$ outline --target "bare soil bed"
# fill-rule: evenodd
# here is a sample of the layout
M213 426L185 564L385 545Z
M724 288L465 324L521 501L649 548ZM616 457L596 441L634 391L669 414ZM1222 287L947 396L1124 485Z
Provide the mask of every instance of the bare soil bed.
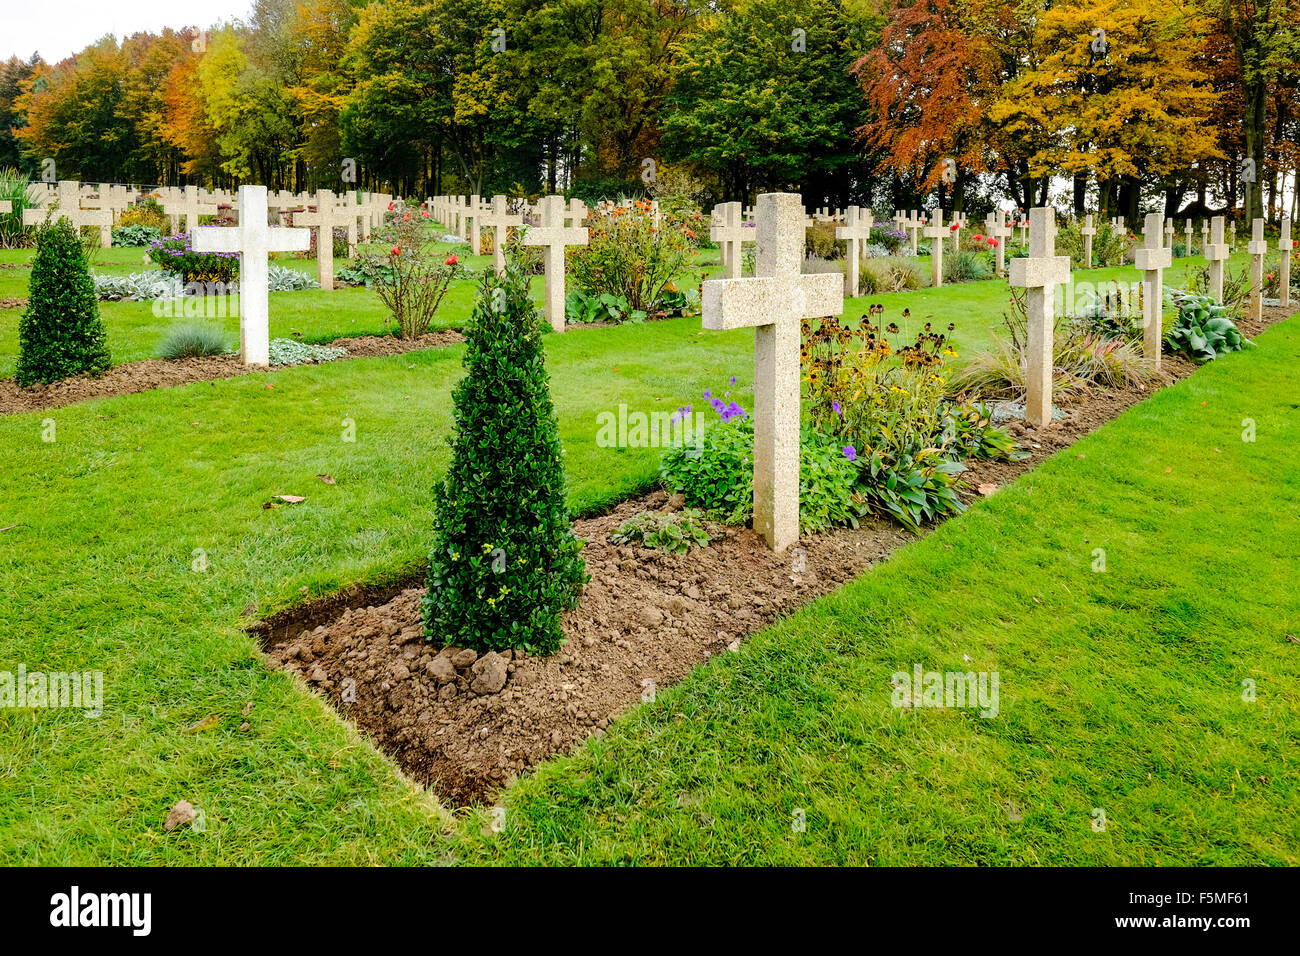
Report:
M579 607L564 616L565 648L550 658L475 654L473 650L433 647L423 637L420 614L421 583L376 590L359 588L297 607L251 626L261 636L270 664L300 675L396 760L409 775L455 806L483 802L523 771L604 731L610 722L654 691L680 680L694 666L735 648L748 636L873 566L916 537L890 522L866 520L861 527L802 537L796 550L774 556L752 530L708 524L712 544L682 557L608 542L610 533L629 517L643 510L675 510L682 503L657 492L624 502L607 514L575 522L590 577ZM1031 457L1018 463L967 462L965 500L991 493L1150 395L1151 389L1097 392L1062 406L1066 418L1038 430L1016 421L1008 425ZM1163 364L1171 382L1192 374L1194 364L1168 355ZM1241 324L1252 335L1287 315L1281 308L1266 311L1265 322Z
M59 407L87 400L140 392L198 382L229 378L267 369L250 369L233 356L215 356L173 360L153 359L121 364L98 376L83 375L46 385L36 385L22 389L12 377L0 379L0 415ZM456 331L434 331L412 340L404 340L391 336L365 336L337 339L328 344L345 348L348 353L335 361L401 354L412 351L441 347L461 342L464 338Z

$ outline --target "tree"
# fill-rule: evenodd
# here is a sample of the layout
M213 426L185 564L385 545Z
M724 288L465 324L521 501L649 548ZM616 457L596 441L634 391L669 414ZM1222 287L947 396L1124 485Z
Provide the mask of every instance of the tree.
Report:
M30 282L28 305L19 322L19 355L16 372L17 383L24 387L37 383L48 383L81 373L100 374L110 366L110 355L98 307L98 300L79 236L65 218L40 229Z
M544 362L540 317L528 294L528 276L515 255L509 257L505 275L498 278L489 269L480 285L474 313L466 330L465 375L453 392L455 433L451 439L452 459L435 506L434 530L423 610L426 636L434 641L486 650L524 649L531 653L552 653L562 644L561 613L575 606L587 576L566 507L563 455Z
M819 192L829 178L857 158L852 136L857 120L854 85L848 73L852 58L848 51L846 23L837 6L829 0L813 0L797 8L778 0L749 0L730 13L715 18L700 33L682 43L677 85L667 99L664 123L668 154L710 170L720 177L727 199L743 199L757 188L817 185Z
M1143 178L1160 177L1189 166L1217 150L1209 120L1216 93L1197 63L1206 24L1174 8L1151 7L1122 0L1080 0L1073 5L1048 8L1037 21L1034 45L1045 53L1036 67L1006 84L989 114L1011 132L1033 136L1046 143L1029 158L1030 175L1039 177L1062 173L1097 176L1101 188L1103 209L1118 207L1127 216L1136 217Z

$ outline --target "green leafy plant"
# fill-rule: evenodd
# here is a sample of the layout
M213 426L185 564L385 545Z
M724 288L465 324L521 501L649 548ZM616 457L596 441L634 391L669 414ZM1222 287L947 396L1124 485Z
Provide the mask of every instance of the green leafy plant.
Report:
M962 250L944 257L943 263L943 276L945 282L979 281L991 278L994 272L994 266L987 253L974 251Z
M162 240L162 233L156 227L140 225L129 225L112 228L112 246L117 247L145 247Z
M921 524L948 515L957 514L966 510L954 488L953 477L966 469L961 463L943 458L936 449L925 449L914 453L906 452L891 459L876 451L866 461L860 481L861 496L870 513L890 516L912 532L919 532Z
M589 243L569 252L569 269L579 290L599 297L605 294L627 303L622 319L635 319L638 313L644 317L658 300L665 286L690 263L699 235L707 232L706 223L697 211L682 219L660 212L657 223L649 200L638 200L630 207L616 207L606 212L593 213L589 226Z
M178 325L169 330L160 344L157 355L162 359L173 360L197 357L219 356L229 354L231 350L227 344L225 332L221 328L209 325L193 324Z
M37 249L30 280L28 305L19 322L19 354L15 378L20 386L51 382L82 373L100 374L110 366L111 360L94 286L79 237L64 218L43 227L38 232Z
M10 167L0 169L0 201L9 201L12 207L11 212L0 214L0 248L18 248L29 244L31 232L23 226L23 212L35 206L28 193L29 184L26 176L18 170Z
M539 315L528 294L528 277L515 257L509 254L502 277L488 271L481 281L474 311L465 330L464 375L453 391L455 433L450 439L451 461L435 501L433 535L423 612L426 636L432 641L487 650L524 649L531 653L552 653L562 644L561 613L575 606L587 577L580 552L582 544L573 534L565 502L563 454L545 366Z
M220 283L229 284L237 278L239 270L239 253L211 253L195 252L191 234L180 234L153 242L149 245L149 259L165 271L175 273L180 276L183 282Z
M602 322L622 322L625 318L635 322L644 321L647 313L630 310L626 298L606 292L598 295L573 289L566 297L566 320L574 323L583 324Z
M361 256L361 269L369 280L368 286L374 289L389 310L401 339L415 339L427 332L459 268L459 260L455 254L445 256L434 248L420 217L406 213L393 216L373 241L382 251Z
M753 425L747 417L733 423L702 428L694 443L670 447L661 457L660 476L662 483L673 492L683 494L687 505L700 509L711 518L729 524L743 524L752 514L752 467Z
M972 458L1000 461L1020 461L1029 457L1005 429L993 424L991 411L987 405L977 402L964 405L950 405L944 424L943 446L959 457Z
M686 554L693 548L706 547L710 539L701 521L702 513L696 509L687 508L675 514L665 514L654 512L641 512L622 524L610 537L612 543L621 545L639 543L644 547L679 554Z
M156 197L150 196L143 201L129 207L118 216L118 227L127 229L138 228L150 229L156 232L159 239L171 231L171 218L163 210Z
M180 277L174 274L155 270L134 273L124 276L93 274L93 280L97 299L108 301L145 301L174 299L184 295L185 289Z
M319 283L317 279L307 274L291 268L269 264L268 269L268 291L272 292L293 291L299 291L319 288Z
M1165 345L1171 352L1184 354L1198 364L1212 360L1224 354L1240 350L1250 343L1241 333L1228 314L1228 307L1217 304L1210 296L1184 293L1172 293L1179 310L1174 324L1165 337Z
M346 349L339 346L326 346L300 342L292 339L279 338L269 341L269 361L272 366L283 366L303 364L317 364L338 359L346 355Z

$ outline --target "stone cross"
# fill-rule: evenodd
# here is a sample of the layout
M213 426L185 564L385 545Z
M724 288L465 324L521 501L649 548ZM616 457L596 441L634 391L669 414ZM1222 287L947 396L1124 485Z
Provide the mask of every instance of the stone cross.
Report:
M954 211L952 222L949 227L949 235L952 241L952 251L955 255L960 251L961 243L960 235L963 228L967 227L967 221L965 215Z
M1224 263L1229 257L1230 251L1224 240L1225 221L1223 216L1215 216L1211 223L1211 242L1205 245L1204 254L1209 263L1210 285L1210 293L1218 304L1223 305Z
M1172 218L1165 219L1164 231L1166 238L1166 246L1172 251L1174 243L1174 238L1176 231L1174 222Z
M1279 270L1280 286L1280 304L1285 307L1290 305L1290 281L1291 251L1294 245L1291 235L1291 227L1292 223L1290 217L1282 217L1278 245L1280 256Z
M1252 223L1252 237L1248 245L1248 252L1251 257L1251 288L1250 315L1257 320L1262 319L1264 258L1268 251L1268 244L1264 236L1264 218L1255 218Z
M80 203L80 183L73 181L60 181L54 197L58 205L57 213L50 218L54 220L67 219L74 231L79 234L82 226L98 227L100 246L106 248L111 246L112 213L108 210L82 210ZM23 213L23 226L40 225L45 221L49 208L48 204L44 209L26 209Z
M186 230L192 233L199 224L199 218L203 215L215 216L218 212L218 206L214 203L202 202L199 187L192 185L185 187L183 194L175 197L162 205L163 212L174 218L179 228L179 220L184 217Z
M588 230L579 226L565 226L566 211L564 196L547 195L539 202L541 225L528 229L523 238L523 245L545 247L545 317L555 332L563 332L565 328L565 247L571 245L586 245L588 241Z
M317 247L318 279L322 290L334 290L333 250L333 229L337 226L350 226L355 231L356 213L346 206L340 205L336 196L331 190L323 189L318 191L315 198L316 212L295 212L292 217L293 225L310 227L316 231ZM349 237L354 240L354 235Z
M1190 257L1193 253L1193 225L1191 217L1185 220L1184 236L1185 234L1185 250L1184 257Z
M1210 223L1209 219L1203 219L1201 224L1202 242L1202 254L1204 257L1206 248L1209 243L1210 227Z
M1055 255L1055 235L1054 210L1048 206L1030 209L1028 257L1019 257L1011 260L1009 282L1010 286L1027 289L1026 310L1027 321L1026 418L1032 426L1041 427L1051 422L1054 354L1055 287L1070 279L1070 257Z
M1080 231L1084 238L1084 259L1083 268L1090 269L1093 267L1093 257L1092 253L1093 245L1093 238L1098 230L1093 224L1093 218L1092 214L1087 214L1085 218L1085 225L1081 227Z
M7 200L0 200L0 214L8 214L12 213L12 202Z
M805 245L803 222L805 215L799 194L769 193L757 196L756 277L704 281L702 291L702 324L705 329L720 330L755 327L753 526L773 551L782 552L797 541L799 534L801 320L838 315L843 311L843 283L837 274L800 275Z
M479 218L479 226L491 228L493 236L493 260L495 273L499 276L505 272L505 262L504 249L507 239L507 228L512 227L520 227L523 222L522 216L508 214L508 201L506 195L498 194L493 197L488 211Z
M847 270L845 278L845 296L852 298L858 296L860 258L864 247L869 241L874 223L871 208L862 209L854 204L847 208L845 224L836 228L836 238L845 240L847 247Z
M932 286L937 288L943 285L943 245L947 230L943 222L944 214L941 208L934 212L930 218L931 222L924 230L924 235L931 240L931 252Z
M912 210L906 224L910 239L911 249L913 256L917 255L920 232L922 225L922 220L917 210Z
M1163 245L1161 234L1163 216L1159 213L1151 213L1146 216L1143 234L1143 246L1134 252L1134 264L1144 275L1143 281L1144 329L1143 354L1157 370L1161 365L1163 301L1162 271L1172 265L1172 250Z
M480 241L482 205L478 194L470 195L468 207L470 251L472 255L480 255Z
M311 235L308 229L269 227L266 187L245 185L239 188L241 215L237 227L201 227L195 230L192 241L193 249L199 252L235 252L240 254L240 332L242 361L249 365L269 366L268 255L273 251L308 251Z
M1012 233L1012 228L1005 224L1005 210L996 210L992 215L992 225L987 229L987 234L997 242L996 251L996 270L999 275L1005 274L1005 250L1006 240Z
M743 258L743 245L747 231L752 238L752 230L742 224L742 208L740 202L726 202L714 207L709 237L719 245L721 262L728 278L739 278L742 272Z

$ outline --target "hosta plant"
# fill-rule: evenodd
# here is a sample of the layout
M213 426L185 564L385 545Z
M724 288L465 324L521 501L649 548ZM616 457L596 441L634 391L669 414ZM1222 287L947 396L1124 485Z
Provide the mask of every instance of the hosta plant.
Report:
M1178 317L1165 338L1165 344L1170 351L1184 354L1199 364L1212 360L1223 354L1239 350L1250 344L1227 314L1227 307L1218 305L1211 297L1193 294L1176 293L1174 297L1179 309Z

